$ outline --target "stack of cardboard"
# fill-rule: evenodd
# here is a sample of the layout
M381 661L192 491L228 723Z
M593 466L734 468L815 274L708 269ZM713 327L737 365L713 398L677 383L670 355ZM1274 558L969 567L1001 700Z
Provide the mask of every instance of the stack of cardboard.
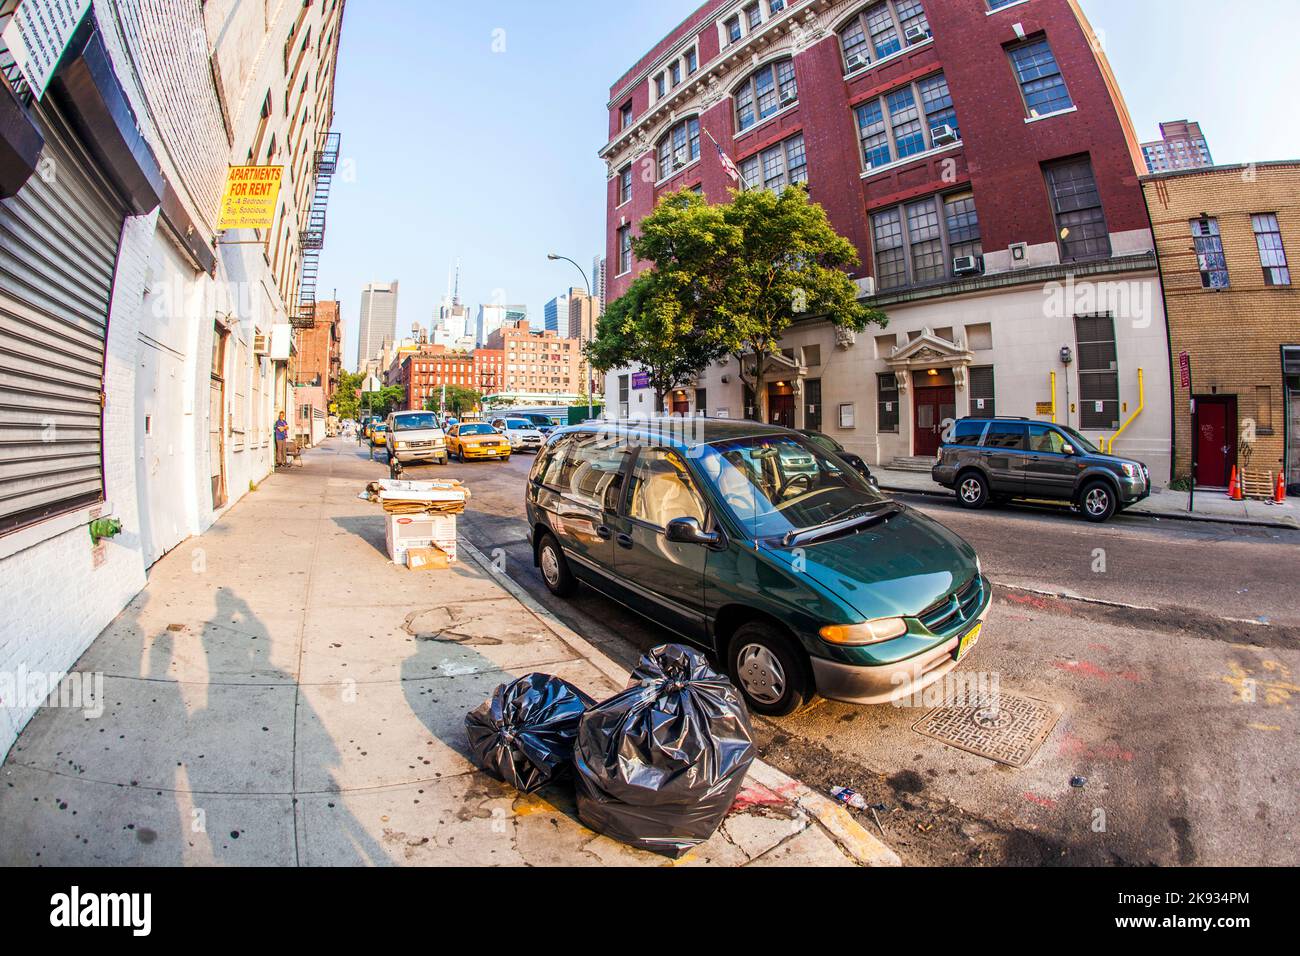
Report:
M385 480L371 483L361 497L381 503L386 515L388 553L393 562L417 570L446 568L457 559L457 515L463 512L470 497L469 489L458 481L409 481Z

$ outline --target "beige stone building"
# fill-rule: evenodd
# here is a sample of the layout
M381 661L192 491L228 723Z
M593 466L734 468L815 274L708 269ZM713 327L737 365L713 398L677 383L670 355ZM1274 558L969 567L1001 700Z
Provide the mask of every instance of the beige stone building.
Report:
M1300 252L1300 160L1179 171L1144 178L1143 185L1156 238L1170 332L1173 374L1175 473L1180 478L1192 474L1195 453L1197 483L1210 486L1225 485L1233 466L1274 475L1283 467L1293 489L1300 483L1300 298L1291 266ZM1178 358L1185 351L1191 360L1191 389L1183 385Z

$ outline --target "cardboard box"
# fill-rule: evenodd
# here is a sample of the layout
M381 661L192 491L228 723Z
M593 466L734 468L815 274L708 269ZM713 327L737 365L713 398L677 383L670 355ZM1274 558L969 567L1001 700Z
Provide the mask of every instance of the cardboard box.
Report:
M390 515L386 517L388 554L395 564L407 565L407 552L412 548L426 548L435 546L448 554L452 562L457 561L457 524L455 515Z
M406 552L407 566L411 571L445 570L451 566L451 556L440 548L436 546L428 547L411 547Z

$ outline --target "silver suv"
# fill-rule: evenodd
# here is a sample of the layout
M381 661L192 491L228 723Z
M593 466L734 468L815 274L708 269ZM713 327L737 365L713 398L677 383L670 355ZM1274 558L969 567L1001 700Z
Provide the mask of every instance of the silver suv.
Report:
M417 462L435 462L441 466L449 463L446 437L437 414L429 411L401 411L392 413L387 417L388 433L387 444L389 469L395 477L404 465Z
M1150 471L1144 463L1101 453L1087 438L1068 426L1019 418L968 419L958 420L945 438L932 471L932 480L957 492L958 503L967 508L982 508L989 503L1019 498L1056 501L1076 507L1088 521L1100 522L1151 495Z

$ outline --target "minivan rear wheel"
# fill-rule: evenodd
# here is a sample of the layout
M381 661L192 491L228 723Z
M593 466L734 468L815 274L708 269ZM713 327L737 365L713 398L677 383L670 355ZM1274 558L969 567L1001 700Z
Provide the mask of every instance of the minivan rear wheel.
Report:
M980 473L972 471L960 476L957 483L957 495L959 503L964 507L970 509L979 509L986 506L990 498L988 482Z
M728 672L751 710L768 716L785 716L801 708L809 697L808 667L804 653L793 646L783 633L767 622L755 621L743 625L736 631L728 645Z
M1116 510L1117 500L1114 491L1107 482L1098 480L1086 485L1080 495L1080 508L1085 518L1089 521L1096 523L1103 523L1113 516Z
M558 597L571 597L576 590L577 583L571 572L558 542L552 534L545 533L538 547L538 560L543 580L549 590Z

